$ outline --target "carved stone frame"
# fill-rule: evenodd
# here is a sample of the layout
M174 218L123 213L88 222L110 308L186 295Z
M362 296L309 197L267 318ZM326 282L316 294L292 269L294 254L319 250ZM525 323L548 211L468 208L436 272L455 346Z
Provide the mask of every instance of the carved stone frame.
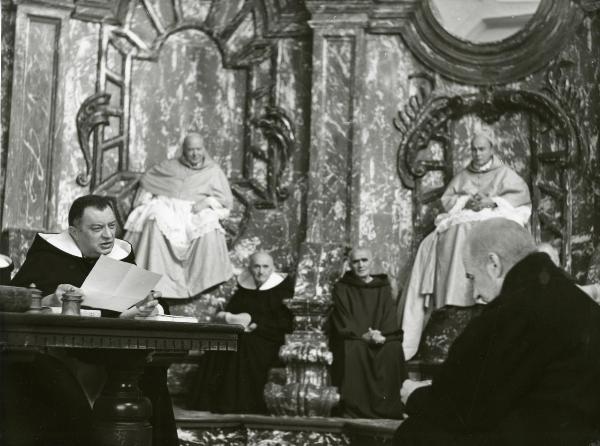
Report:
M192 29L202 32L214 42L220 52L224 68L245 69L249 78L245 104L244 161L242 178L232 180L232 190L245 209L243 220L247 219L247 208L274 208L289 196L284 174L296 145L295 126L285 110L275 104L274 85L276 72L272 67L265 71L264 64L273 64L274 44L268 37L274 25L266 17L260 2L256 4L246 2L223 30L215 30L212 5L205 20L182 15L181 0L170 0L175 18L173 23L166 26L152 3L147 0L139 1L154 29L156 37L148 43L135 33L130 26L136 1L121 8L121 18L113 24L103 23L101 29L98 76L95 94L86 99L80 108L77 118L79 143L84 156L85 168L77 177L77 183L82 186L90 186L90 191L114 197L120 223L124 222L132 204L140 174L129 170L128 155L132 60L136 59L145 60L156 60L162 46L169 36L180 31ZM253 18L255 35L240 48L230 46L230 38L247 17ZM104 150L118 149L118 171L108 176L103 175L102 168ZM258 161L266 164L266 179L255 178L253 165ZM118 72L109 67L109 50L121 60ZM110 104L109 84L118 90L119 104ZM119 125L113 125L112 137L105 138L104 129L111 124L111 118L115 118ZM303 28L288 25L287 35L302 34Z
M524 29L501 41L488 43L474 43L459 39L446 31L437 20L433 13L430 0L423 0L403 29L402 36L413 53L426 65L448 78L463 83L479 85L488 85L512 82L539 70L557 55L584 17L582 9L571 0L542 0L538 9Z
M452 178L452 148L450 144L450 123L468 114L476 114L489 123L496 121L503 113L526 112L530 118L531 179L532 205L532 232L537 241L541 241L542 230L547 230L561 240L561 262L563 267L570 272L572 260L572 178L577 164L586 164L589 158L587 141L578 127L578 116L583 115L583 91L570 83L566 71L570 62L563 61L556 64L548 71L546 84L540 90L491 87L483 88L477 93L449 96L434 93L434 82L430 79L429 88L421 88L418 94L411 96L408 103L393 122L402 135L398 153L398 173L404 185L414 191L413 195L414 251L425 235L433 229L432 222L423 220L423 208L430 205L439 199L445 187L427 190L422 186L422 179L429 171L442 171L445 185ZM422 158L421 153L428 150L432 141L437 141L443 149L443 159L439 160ZM561 145L557 150L541 143L541 134L553 131ZM560 166L558 186L545 180L543 170ZM561 214L549 215L538 207L543 199L553 201Z

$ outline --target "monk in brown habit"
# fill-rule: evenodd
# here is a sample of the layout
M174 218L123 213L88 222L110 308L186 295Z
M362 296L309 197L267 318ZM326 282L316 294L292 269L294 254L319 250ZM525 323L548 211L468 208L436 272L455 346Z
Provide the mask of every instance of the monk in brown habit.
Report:
M362 418L401 418L403 411L399 390L406 375L402 345L402 331L397 323L395 304L392 299L389 281L386 274L371 275L372 254L369 249L353 249L350 257L351 271L346 273L335 285L333 291L334 309L331 318L332 327L331 344L334 359L332 371L334 385L339 387L341 395L341 412L344 416Z

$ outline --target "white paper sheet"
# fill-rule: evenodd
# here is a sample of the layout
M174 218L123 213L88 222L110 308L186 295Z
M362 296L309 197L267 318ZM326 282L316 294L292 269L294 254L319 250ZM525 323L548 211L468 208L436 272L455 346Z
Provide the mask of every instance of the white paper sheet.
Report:
M98 260L81 287L85 296L82 304L89 307L105 309L121 312L143 300L156 285L162 276L156 273L151 272L132 264L113 259L103 255Z

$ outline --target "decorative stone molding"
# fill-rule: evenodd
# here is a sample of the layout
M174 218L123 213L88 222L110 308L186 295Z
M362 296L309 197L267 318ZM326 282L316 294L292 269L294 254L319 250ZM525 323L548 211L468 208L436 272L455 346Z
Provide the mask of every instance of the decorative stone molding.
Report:
M265 401L270 412L276 415L309 416L328 416L333 408L339 401L339 395L336 388L331 386L328 368L332 364L333 356L329 350L327 336L323 333L322 328L327 316L331 303L328 299L310 300L295 298L285 302L294 315L294 332L286 337L286 342L280 349L279 357L285 365L285 383L268 382L264 390Z
M331 307L330 288L340 275L344 246L329 244L305 243L301 249L300 259L297 270L295 294L293 299L289 299L285 303L294 315L294 332L286 336L286 341L280 350L279 357L285 365L285 371L273 370L264 392L266 404L270 412L276 415L309 416L328 416L333 406L338 403L340 398L336 387L331 386L329 371L333 358L324 329Z
M77 112L76 123L79 144L84 157L85 165L85 171L77 175L76 182L81 186L85 186L89 185L92 178L92 158L94 155L90 147L89 140L91 135L96 128L101 125L109 125L109 115L118 116L122 114L120 110L109 107L110 95L105 92L99 92L85 99Z
M266 20L283 20L283 16L295 23L307 14L305 9L297 6L290 11L286 4L264 9L262 2L244 4L231 20L224 24L217 23L217 7L210 8L206 17L183 15L181 0L174 0L168 4L173 8L171 22L164 18L153 3L143 0L116 3L112 2L81 2L80 6L93 4L104 10L118 11L119 17L118 25L112 25L110 20L102 26L97 93L82 104L77 120L80 144L86 162L85 173L78 176L78 184L85 186L90 185L91 191L111 188L106 183L115 179L103 177L100 152L118 146L118 177L133 173L128 171L128 159L130 106L132 66L133 59L156 60L164 43L169 36L180 31L195 29L204 33L213 40L219 49L224 67L248 70L250 77L275 76L273 69L266 72L261 65L268 61L274 50L270 41L264 38ZM273 79L263 79L246 92L246 108L249 112L245 122L248 136L242 180L233 181L234 191L245 207L274 208L289 196L283 175L297 144L294 125L287 112L274 104ZM136 8L142 8L154 33L153 39L136 34L132 23ZM242 35L232 38L250 17L255 28L250 36ZM265 162L267 171L266 179L254 177L254 161ZM110 108L106 105L111 97L107 93L109 86L118 93L119 103ZM109 53L120 60L118 73L109 66ZM93 129L113 125L110 138L104 139L104 132ZM88 138L93 131L95 136L92 149ZM109 116L117 117L118 126L108 120ZM266 10L278 17L262 17ZM250 189L255 197L249 197L244 188ZM262 133L263 137L260 141L255 138L256 133Z
M267 181L264 185L254 179L250 169L245 169L243 180L236 182L237 187L250 187L263 200L255 200L254 206L258 208L272 208L289 196L288 187L284 183L283 174L288 166L292 152L296 149L297 143L295 133L295 127L284 108L273 106L267 106L263 115L250 121L251 125L260 130L268 142L266 151L256 145L251 145L249 151L254 158L265 162L267 166Z
M521 31L499 42L489 43L474 43L462 40L451 35L439 24L432 11L431 0L423 0L410 19L402 28L402 38L420 61L435 71L450 79L467 84L484 85L503 84L521 79L547 65L560 51L573 34L584 17L583 10L572 1L556 0L543 0L533 17ZM589 2L584 2L586 9L590 8Z

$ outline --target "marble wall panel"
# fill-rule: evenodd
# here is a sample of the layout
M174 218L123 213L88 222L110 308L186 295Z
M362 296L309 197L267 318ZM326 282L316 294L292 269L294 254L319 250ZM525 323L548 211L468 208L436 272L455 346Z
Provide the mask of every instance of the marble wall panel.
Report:
M61 150L56 153L56 162L60 168L55 173L56 188L56 215L50 228L53 232L65 229L68 225L67 217L70 206L74 199L89 192L88 188L77 185L75 180L78 174L84 170L85 162L79 145L76 124L76 116L80 106L86 98L95 93L95 87L97 72L98 45L100 29L100 24L75 20L70 20L65 30L67 41L71 43L64 46L64 60L69 60L62 67L64 79L64 110L58 121L62 131L60 142Z
M241 9L244 4L244 0L213 0L210 15L207 21L207 25L214 29L218 34L222 31L236 15ZM191 2L195 0L187 0Z
M397 153L401 135L393 126L392 121L398 110L402 109L411 94L408 75L421 69L405 47L398 45L399 41L395 36L375 35L367 35L366 42L367 65L363 83L363 93L358 113L355 119L358 127L357 149L360 161L360 194L355 205L360 218L357 230L352 238L354 242L370 247L374 254L374 271L388 273L395 295L401 286L404 270L410 259L410 248L412 241L412 193L403 187L397 172Z
M309 198L309 213L313 219L309 224L308 241L335 242L349 241L353 165L353 108L354 70L356 43L356 36L350 35L319 36L314 46L313 65L312 113L312 138Z
M310 134L310 102L311 80L311 53L312 43L310 38L300 39L288 39L280 39L277 43L277 53L275 87L275 103L284 109L295 126L296 139L297 143L283 177L284 184L288 187L289 197L283 202L284 210L289 219L289 227L290 237L288 242L292 248L292 252L297 256L300 243L304 240L306 233L307 207L307 179L309 160Z
M563 60L572 62L571 66L567 68L570 82L581 89L583 107L575 107L577 131L583 143L580 160L574 165L575 169L571 176L572 186L573 236L572 241L573 273L578 280L583 281L589 268L593 250L600 240L600 214L598 196L593 193L600 183L599 165L597 164L600 132L599 122L600 104L599 68L600 54L600 35L598 15L593 19L586 19L576 33L573 40L565 47L560 56Z
M138 0L136 2L130 24L129 25L130 29L142 39L146 45L151 46L154 40L159 36L155 26L142 3Z
M94 93L95 89L99 25L75 20L65 20L65 12L27 6L20 6L19 39L16 43L18 59L24 74L17 73L16 78L21 93L12 98L14 112L11 124L15 130L16 139L11 142L11 165L15 166L7 183L12 189L7 191L5 207L11 209L3 220L3 226L42 229L56 231L66 228L68 209L73 199L87 192L87 188L82 188L75 183L76 175L82 171L84 165L78 142L75 121L78 108L85 98Z
M10 152L8 158L4 226L35 228L44 228L48 226L51 210L53 193L51 189L53 171L52 167L55 148L54 134L57 120L55 106L59 65L59 55L58 50L62 29L61 19L56 17L32 15L25 10L17 16L17 43L19 64L15 69L15 82L12 101L19 106L12 109L11 120Z
M233 54L240 52L243 48L251 42L255 35L255 26L252 14L247 14L245 18L242 22L237 28L228 40L227 45L228 51Z
M175 156L186 133L190 131L199 132L204 138L208 151L230 177L238 175L242 165L245 73L240 70L228 70L223 68L219 51L215 44L202 32L190 30L171 35L162 47L157 61L133 60L131 101L130 162L131 170L142 171L166 158Z
M212 0L181 0L180 2L183 15L184 19L188 19L197 20L201 22L205 20L208 15L211 6Z
M16 18L15 9L10 1L1 1L2 14L0 15L2 34L1 32L0 49L1 66L0 77L0 88L2 93L0 96L0 178L5 178L8 150L8 141L10 121L14 53L15 33L15 24ZM5 182L0 180L0 223L2 220Z

